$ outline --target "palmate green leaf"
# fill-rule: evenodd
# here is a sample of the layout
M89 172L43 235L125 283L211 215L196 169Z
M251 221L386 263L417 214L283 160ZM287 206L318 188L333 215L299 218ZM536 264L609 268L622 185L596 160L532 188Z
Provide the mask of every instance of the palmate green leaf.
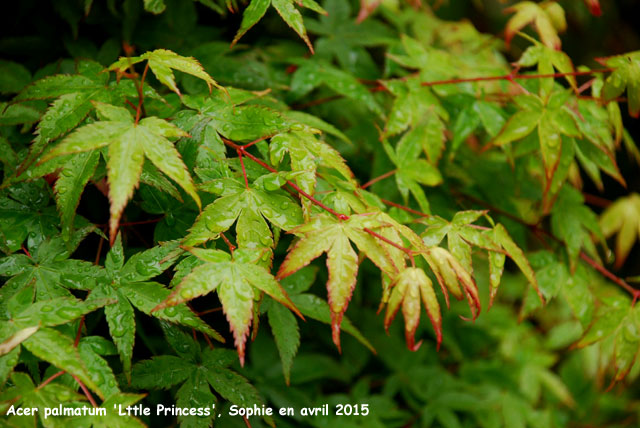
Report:
M302 223L302 212L299 205L281 190L277 189L272 192L261 190L255 185L248 189L240 185L236 185L232 179L224 179L204 184L203 189L216 192L219 186L227 184L226 193L205 208L191 228L189 235L185 238L184 245L191 246L198 245L212 239L217 239L221 233L229 229L237 220L236 231L239 248L260 248L266 251L264 255L266 262L265 266L269 266L272 258L273 236L267 224L267 220L279 229L288 230Z
M109 145L109 158L107 164L107 175L109 183L109 196L111 201L110 218L110 239L114 242L118 226L119 220L126 205L139 181L145 156L161 171L175 181L200 205L200 200L188 171L175 147L167 138L186 136L185 132L166 121L153 117L144 118L135 124L133 118L126 109L105 104L96 103L96 108L107 120L86 125L76 130L45 155L43 161L64 155L83 152Z
M185 381L197 367L195 365L187 363L181 358L169 355L162 355L153 357L135 364L132 370L132 379L131 384L134 388L145 389L168 389L175 385Z
M214 350L207 349L202 355L203 364L207 369L204 374L211 387L226 400L243 407L250 407L255 404L259 405L264 403L257 390L245 378L234 371L227 368L229 359L225 354L229 351L220 349Z
M43 116L37 127L37 134L46 142L58 138L74 128L82 121L93 108L92 102L101 102L119 104L124 100L124 88L116 83L108 83L108 73L102 73L104 67L92 61L85 60L77 62L76 71L80 74L72 75L61 74L43 78L26 87L15 99L19 101L56 98ZM38 155L39 151L33 154Z
M22 244L26 244L31 249L35 248L48 238L58 233L59 219L54 207L49 205L50 195L50 188L44 180L35 180L37 181L12 185L9 191L0 197L0 250L6 253L11 253L21 248Z
M534 24L542 42L548 47L556 50L560 50L561 42L557 33L566 30L566 22L563 8L557 3L552 1L539 5L530 1L522 1L505 10L507 12L513 12L514 14L508 22L505 31L505 37L508 44L518 31L530 23Z
M291 170L300 174L295 176L295 183L303 190L310 195L314 194L317 181L316 170L319 165L337 170L342 176L351 182L354 182L352 172L338 151L309 132L301 131L290 131L292 132L278 134L272 138L269 147L270 160L273 165L279 165L287 152L291 162ZM305 198L302 202L306 217L308 217L311 203Z
M635 242L640 236L640 195L634 193L630 195L619 199L605 209L600 218L599 223L600 227L605 238L608 238L617 233L616 244L615 248L616 260L615 266L619 268L624 264Z
M216 291L221 302L235 339L235 343L241 364L244 364L245 348L245 341L253 318L254 290L263 292L289 308L302 318L300 313L293 305L287 295L272 275L264 268L255 264L255 252L244 252L240 249L235 251L233 260L224 252L216 250L192 249L193 254L207 263L196 267L182 281L164 300L151 310L154 314L158 311L170 311L175 306L211 292Z
M80 153L70 158L64 165L56 181L54 188L58 210L61 214L62 230L62 235L64 239L69 239L73 225L73 221L80 198L84 188L93 175L98 164L100 156L99 151L93 151Z
M281 132L286 132L294 124L278 112L267 107L256 105L239 105L222 102L212 97L202 102L190 104L200 112L200 123L206 123L224 137L237 142L247 142L274 135Z
M36 386L27 374L17 372L12 374L11 379L12 386L5 391L0 396L0 412L5 413L9 408L11 404L16 407L34 407L39 410L31 416L21 416L15 415L7 417L4 415L6 426L15 427L37 426L38 421L45 427L50 420L44 420L44 412L45 408L54 408L61 404L65 404L71 402L83 402L84 396L77 393L67 386L53 382L46 385L44 387Z
M26 340L23 345L27 350L39 358L48 362L62 370L77 377L89 388L93 391L101 398L105 399L105 393L96 384L93 379L74 344L72 339L51 328L42 328Z
M493 141L494 145L500 146L523 139L537 129L541 153L545 171L545 200L548 200L548 194L559 166L564 144L572 144L572 139L562 137L581 138L582 132L576 124L575 114L565 105L570 96L568 91L557 91L550 94L544 106L542 99L531 95L518 96L515 101L522 109L515 113L506 123L501 131ZM564 151L565 156L572 152L572 148ZM568 162L565 158L565 164L568 168Z
M602 91L602 96L605 101L613 100L622 94L626 87L627 93L629 115L637 118L640 114L640 82L640 52L637 51L626 54L602 59L598 60L605 65L615 69L605 81Z
M535 45L529 47L525 50L516 64L521 67L530 67L538 65L538 71L542 74L547 74L552 73L554 68L559 73L567 74L565 78L570 85L572 89L577 90L577 84L576 77L567 73L572 73L574 69L572 62L569 56L563 52L538 43L533 44ZM552 81L550 77L548 80L543 80L543 82ZM550 71L549 67L554 67Z
M314 51L313 47L307 35L302 16L300 12L295 6L296 5L310 9L319 13L327 13L313 0L303 0L299 1L289 0L252 0L243 13L241 25L232 42L231 46L235 45L240 38L264 16L269 5L273 6L281 17L303 40L307 45L312 54Z
M108 67L109 70L123 73L133 65L146 60L150 69L158 80L180 96L181 94L176 83L174 74L172 70L177 70L192 75L205 81L211 91L214 86L219 89L223 89L209 74L205 72L201 64L195 58L181 56L169 50L163 49L155 49L157 50L147 52L140 56L134 57L122 57L117 61Z
M177 391L175 396L177 406L189 408L211 408L212 410L209 416L178 416L181 428L207 428L211 426L212 422L216 415L213 406L217 401L204 375L198 372L194 372Z
M186 362L180 358L168 355L156 356L148 360L144 360L136 364L133 368L132 387L143 389L168 389L176 385L182 384L177 393L177 404L190 405L186 407L210 407L216 399L211 392L210 387L226 400L241 407L250 407L255 404L259 405L263 403L256 389L243 377L227 367L235 360L235 355L228 350L220 349L213 350L208 349L191 356L200 363ZM209 422L211 418L198 418L190 421L188 417L183 419L183 425L200 427L204 423Z
M424 143L410 131L403 136L399 142L395 150L391 146L386 140L382 141L383 148L391 160L397 168L395 178L398 189L407 203L409 194L413 195L423 212L430 213L430 206L423 189L420 185L432 186L436 186L442 183L443 178L437 167L423 159L417 159L419 156ZM442 137L438 136L435 138L439 139ZM433 152L431 156L436 156Z
M155 318L195 329L219 341L224 342L223 338L199 318L185 305L181 305L157 311L152 310L171 294L163 285L148 280L159 275L171 266L182 252L178 247L178 241L169 242L134 255L125 264L120 235L106 257L105 266L112 283L100 286L94 293L94 298L106 297L116 301L105 307L105 314L111 336L117 348L123 365L125 376L130 380L131 364L136 329L134 307L140 311Z
M293 75L291 83L291 92L298 98L309 93L320 85L324 84L336 92L361 104L377 115L382 116L384 112L373 95L366 87L350 74L321 61L306 61L297 69Z
M144 394L118 393L112 395L103 402L100 407L106 409L106 415L102 416L98 413L94 416L81 416L71 418L68 422L69 426L76 428L144 428L147 426L137 418L129 415L124 416L120 416L117 411L117 405L124 409L133 405L144 398Z
M34 300L39 301L57 298L73 298L70 289L85 290L92 290L105 275L103 270L89 262L67 258L77 245L73 243L73 239L69 240L70 247L59 237L55 237L42 243L31 257L16 254L0 260L0 266L5 270L0 270L0 276L12 276L0 290L0 319L11 319L11 307L20 302L24 305L28 305Z
M305 18L305 23L309 32L320 36L315 42L316 55L325 58L335 58L342 68L359 78L372 79L380 77L378 68L371 55L365 47L372 47L390 44L393 39L393 32L384 24L375 20L367 20L363 22L356 21L352 13L351 3L332 0L326 0L322 3L327 12L318 10L318 12L324 14L317 20Z
M603 347L602 352L612 352L612 356L602 355L602 360L605 364L609 363L614 371L614 381L619 381L625 378L635 363L640 347L640 337L638 333L640 326L640 312L637 306L631 305L628 299L618 296L604 298L597 312L595 320L585 334L576 345L581 348L598 342L603 346L608 342L612 342L613 346L608 351Z
M290 311L281 305L271 304L267 312L269 322L281 359L285 381L288 385L290 382L290 373L294 358L297 353L300 343L300 335L298 325L296 319Z
M551 222L552 232L565 243L570 260L571 265L573 270L576 261L582 249L596 258L598 257L591 237L591 233L602 242L604 242L604 237L601 230L596 216L588 207L584 205L584 199L581 193L572 187L565 185L560 191L551 213Z

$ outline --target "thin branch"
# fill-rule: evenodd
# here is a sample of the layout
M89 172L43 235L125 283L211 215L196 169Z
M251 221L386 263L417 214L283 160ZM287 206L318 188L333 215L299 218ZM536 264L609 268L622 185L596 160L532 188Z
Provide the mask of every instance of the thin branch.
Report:
M96 402L91 394L87 388L83 383L76 375L72 374L70 374L80 387L90 403L91 403L93 407L98 407L97 403Z
M223 240L227 245L229 249L231 254L233 255L234 250L237 248L234 244L232 244L228 238L223 234L225 233L222 233L220 234Z
M421 217L430 217L430 215L424 213L405 206L388 200L382 199L380 199L384 204L395 207L401 210L417 215Z
M579 256L593 268L599 272L604 276L624 289L632 295L633 299L633 305L640 297L640 289L636 289L631 286L625 281L611 272L591 258L585 253L581 252Z
M582 76L615 71L612 67L592 70L580 71L561 73L533 74L520 74L510 73L505 75L493 76L485 76L469 78L460 78L422 82L421 85L429 87L433 86L474 82L507 80L525 90L515 80L537 79L546 78L556 78L570 76ZM339 93L331 96L306 102L301 104L293 105L293 109L300 109L300 110L340 99L345 97ZM379 81L360 81L364 84L375 84L368 90L371 92L385 92L389 90ZM404 80L410 77L416 77L417 72L399 79ZM586 88L582 88L577 92L579 93Z
M604 208L608 207L612 203L611 201L596 195L589 194L587 193L583 193L583 196L585 200L585 202L591 205L599 207Z
M248 179L244 163L243 158L244 147L243 146L242 150L238 149L236 150L238 155L241 166L242 171L246 188L248 191L249 187Z
M415 267L415 263L414 256L415 252L409 248L407 248L394 242L383 236L368 228L364 228L363 230L378 239L392 246L405 253L410 259L413 267Z
M242 146L245 150L250 147L260 142L272 137L274 135L267 135L261 137L246 144L242 145Z
M60 371L51 376L41 383L37 388L37 389L41 389L42 388L52 381L58 377L59 377L66 373L63 369L62 371Z
M102 249L103 247L104 239L101 235L100 240L98 246L97 253L96 251L96 256L94 261L94 265L99 265L101 254Z
M26 255L30 258L32 258L32 257L30 253L24 244L22 244L21 248Z
M137 125L140 119L142 113L144 96L143 89L144 82L149 68L149 63L147 60L140 82L138 86L138 106L136 110L136 115L135 124Z
M361 186L362 189L365 189L376 183L389 177L393 175L398 171L396 170L392 170L388 172L372 179Z
M74 347L77 347L81 338L82 330L83 327L85 322L85 318L83 315L80 319L80 320L77 332L74 343Z
M337 212L304 191L294 183L286 179L286 183L294 189L301 195L308 199L314 204L328 212L341 220L348 220L349 216ZM222 137L223 142L243 155L249 158L264 168L273 173L277 173L278 171L247 151L245 151L243 146L237 144L232 141Z
M563 241L551 233L536 224L530 224L519 218L498 208L493 207L489 204L472 196L457 192L454 193L473 202L478 203L497 213L498 214L506 216L516 222L528 227L535 236L542 238L538 235L544 235L563 245ZM633 299L632 305L635 305L635 303L640 297L640 289L636 289L630 285L625 281L611 272L602 265L590 257L584 252L584 251L580 251L580 258L583 260L605 277L630 293Z
M223 308L221 307L215 307L217 308L213 308L199 312L196 313L197 316L201 316L217 312L222 311Z
M601 69L560 73L532 74L515 74L511 73L506 75L468 78L454 79L440 80L420 83L423 86L431 86L462 83L488 81L509 80L507 81L519 80L563 77L570 76L579 76L592 75L598 73L610 72L615 69L610 68Z

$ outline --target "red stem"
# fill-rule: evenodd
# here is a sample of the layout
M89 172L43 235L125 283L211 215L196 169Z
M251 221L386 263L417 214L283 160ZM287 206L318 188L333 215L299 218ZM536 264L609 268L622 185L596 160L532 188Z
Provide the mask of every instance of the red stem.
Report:
M91 394L87 388L80 380L76 375L70 374L79 385L85 395L90 403L91 403L93 407L99 407Z
M218 308L212 308L204 311L198 312L197 313L198 316L202 316L208 314L221 311L224 308L220 307L216 307Z
M144 99L143 88L144 83L149 67L149 63L147 60L141 79L140 83L138 87L138 94L139 98L138 102L138 106L136 110L136 115L135 124L137 125L140 119L142 111L143 105L143 97Z
M337 218L341 220L348 220L349 216L337 212L324 204L298 187L296 184L286 179L286 183L294 189L300 194L311 201L314 204L335 216ZM222 138L223 142L237 151L239 155L241 154L249 158L264 168L273 173L277 173L278 171L261 160L250 153L244 150L244 147L233 142L225 138Z
M508 81L528 79L549 78L555 78L569 76L578 76L591 75L597 73L611 72L615 69L609 68L583 71L578 71L563 73L531 74L511 74L496 76L492 76L468 78L455 79L441 80L421 83L422 86L432 86L450 84L485 81L508 80Z
M61 375L65 374L65 371L63 370L61 371L60 371L51 376L41 383L38 387L38 389L41 389L42 388L52 381L58 377L62 376Z
M32 257L30 253L24 244L22 244L21 248L26 255L30 258L32 258Z
M77 347L81 338L82 328L83 328L85 319L83 315L80 319L79 325L74 343L74 347Z
M248 177L247 176L243 159L243 156L244 148L241 149L243 150L237 149L237 152L241 166L245 184L247 190L248 189L249 189Z
M599 272L604 276L616 284L623 288L632 295L633 299L632 304L635 304L636 300L640 297L640 290L632 287L628 283L611 272L591 258L585 253L581 252L579 256L593 268Z
M250 142L242 146L245 150L250 147L256 144L257 143L265 140L272 137L274 135L266 135L268 136L264 136Z
M410 249L400 245L394 242L383 236L368 228L364 228L363 230L368 233L386 243L404 252L410 259L413 267L415 267L415 261L413 257L415 253Z
M361 186L362 189L365 189L376 183L389 177L396 173L397 170L392 170L388 172L372 179Z
M388 200L382 199L380 199L384 204L395 207L404 211L423 217L430 217L430 215L421 212L405 206Z
M580 256L583 260L605 277L624 289L632 295L633 299L633 306L639 297L640 299L640 289L636 289L628 284L628 283L608 270L603 266L591 258L583 251L581 251ZM528 224L523 220L509 213L494 207L487 203L472 196L457 192L455 193L473 202L478 203L501 215L503 215L529 228L535 236L542 234L561 244L564 242L551 233L541 228L537 225Z
M600 197L599 196L586 193L582 193L586 203L603 208L604 208L608 207L612 202L611 201L604 198Z
M222 233L220 234L223 240L227 245L229 249L231 254L233 255L234 250L237 248L236 246L232 244L229 240L224 234L225 233Z
M95 260L94 263L95 265L99 265L104 239L103 237L100 237L100 241L99 242Z

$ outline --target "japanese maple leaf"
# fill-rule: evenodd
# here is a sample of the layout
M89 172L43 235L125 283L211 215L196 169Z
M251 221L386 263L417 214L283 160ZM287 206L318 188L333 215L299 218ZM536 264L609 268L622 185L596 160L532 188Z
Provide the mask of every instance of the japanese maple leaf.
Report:
M329 273L329 279L327 283L328 299L331 311L333 341L340 349L340 326L355 287L358 269L358 256L352 246L350 241L354 242L360 251L373 261L383 272L395 276L399 268L394 262L387 249L383 247L381 242L366 231L383 225L376 215L352 215L346 222L320 213L309 222L291 231L302 238L293 246L280 268L276 278L281 279L292 274L308 264L323 253L327 254L327 266Z
M385 328L388 328L400 307L402 307L403 315L405 319L405 333L407 344L410 350L415 351L419 348L422 342L415 343L414 335L419 323L421 310L420 299L422 301L436 333L437 343L439 348L442 338L441 325L442 321L439 304L431 281L422 269L413 267L402 270L394 282L389 300L385 317Z
M116 71L120 75L137 63L147 61L147 65L158 80L180 96L181 94L176 83L173 69L192 75L205 81L211 91L213 86L222 89L214 79L209 74L205 72L201 64L194 57L186 57L179 55L172 51L164 49L155 49L157 50L147 52L142 55L134 57L122 57L117 61L109 66L109 70Z
M262 256L262 252L242 249L236 250L232 256L225 252L217 250L190 248L191 253L206 263L194 268L165 300L154 308L152 312L162 310L166 311L175 306L203 295L216 291L220 300L234 336L236 346L241 364L244 365L245 349L245 342L253 319L254 299L256 291L263 292L290 309L303 318L280 285L268 270L255 263Z
M163 285L150 280L166 270L182 252L175 241L135 254L125 263L121 241L119 235L107 256L105 263L106 273L109 279L109 284L102 284L94 290L95 297L107 297L115 302L105 307L105 314L110 334L115 344L121 359L125 375L130 379L131 361L135 337L135 323L134 308L158 319L190 327L203 333L216 340L224 342L223 338L196 315L184 304L162 310L154 309L171 294Z
M132 387L144 390L177 388L176 395L176 404L180 407L210 407L217 404L218 399L212 390L226 401L241 407L261 406L264 402L255 387L230 367L237 358L234 352L228 349L202 349L199 343L189 334L177 327L161 323L167 342L177 355L160 355L139 362L133 366ZM208 416L194 418L187 415L177 417L183 426L198 428L210 427L216 415L214 411Z
M232 179L219 179L204 184L202 188L214 192L223 191L222 196L206 207L191 228L189 235L185 238L184 245L191 246L198 245L212 239L217 239L221 233L227 230L238 220L235 228L238 247L256 249L261 248L265 250L266 267L271 266L272 250L274 243L273 236L266 220L280 229L289 230L302 223L302 212L300 206L296 203L283 191L279 189L272 192L261 189L256 185L246 189L244 184Z
M166 121L155 117L148 117L136 122L130 112L124 108L102 103L95 103L96 111L104 120L89 124L77 129L44 156L43 161L59 156L93 150L108 145L109 158L107 164L107 174L109 186L109 197L111 201L110 214L110 239L113 244L117 232L119 220L125 207L140 179L145 157L149 159L155 166L181 186L195 201L200 207L200 200L190 175L177 150L168 138L185 137L187 133Z

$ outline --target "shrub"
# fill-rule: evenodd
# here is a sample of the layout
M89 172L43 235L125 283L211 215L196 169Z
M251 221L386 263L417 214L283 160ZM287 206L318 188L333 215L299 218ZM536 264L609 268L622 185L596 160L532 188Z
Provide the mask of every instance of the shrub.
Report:
M553 1L515 3L507 7L504 39L480 32L468 21L445 20L435 3L362 0L359 6L347 0L252 0L246 5L232 0L66 1L46 3L25 25L39 25L37 33L1 41L11 60L0 61L0 156L3 179L0 194L0 275L6 280L0 291L0 409L8 426L138 427L149 426L364 426L523 427L630 426L638 422L637 389L640 312L634 303L640 294L624 277L640 227L640 203L632 188L612 204L588 192L591 186L603 191L633 179L640 154L624 125L640 114L640 52L618 53L576 67L560 43L568 22L562 5ZM601 13L597 0L567 10L577 20ZM25 55L36 40L44 43L41 59ZM328 415L307 416L302 409L327 405ZM628 156L621 171L615 157L622 152ZM38 408L32 415L17 415L17 409ZM105 415L88 414L90 407L103 407ZM278 415L283 407L294 408L294 416ZM606 240L616 235L613 255Z

